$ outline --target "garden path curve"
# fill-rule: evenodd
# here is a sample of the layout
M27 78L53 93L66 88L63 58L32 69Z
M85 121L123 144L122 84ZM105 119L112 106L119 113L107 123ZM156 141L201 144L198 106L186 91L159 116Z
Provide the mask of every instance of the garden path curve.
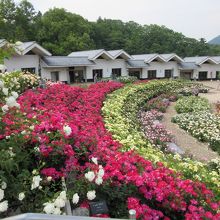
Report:
M211 160L211 159L220 158L218 154L210 149L209 148L207 144L199 142L198 140L182 129L176 124L172 122L171 121L172 117L177 114L174 107L176 103L171 103L166 112L164 115L163 121L162 121L166 128L173 134L176 144L182 148L186 153L186 154L190 155L195 159L200 161L207 162Z

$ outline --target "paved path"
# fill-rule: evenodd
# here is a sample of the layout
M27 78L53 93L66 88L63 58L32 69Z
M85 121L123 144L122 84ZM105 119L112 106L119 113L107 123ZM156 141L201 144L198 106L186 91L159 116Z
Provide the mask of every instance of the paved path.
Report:
M177 114L174 107L176 103L171 103L171 104L168 108L166 113L164 114L163 123L167 129L168 130L173 134L176 142L178 146L179 146L190 156L191 156L195 159L200 161L207 162L211 160L211 159L220 158L218 154L210 149L209 149L207 144L199 142L196 138L192 137L192 136L182 129L176 124L171 122L172 117Z
M210 91L207 93L199 94L199 96L207 98L212 106L214 111L215 111L215 106L214 104L218 102L220 102L220 81L205 81L201 83L210 88Z

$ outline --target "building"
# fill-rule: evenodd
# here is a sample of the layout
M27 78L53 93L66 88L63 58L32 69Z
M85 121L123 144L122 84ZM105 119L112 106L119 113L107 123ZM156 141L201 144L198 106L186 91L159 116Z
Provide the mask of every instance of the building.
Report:
M64 81L70 83L85 82L94 81L95 76L98 78L105 78L123 76L127 76L127 60L131 59L131 56L122 50L118 50L106 51L104 49L95 50L74 52L66 56L47 56L43 57L41 64L44 70L42 73L42 77L49 78L51 77L52 80L56 80Z
M45 56L51 56L51 53L49 52L34 41L30 42L20 43L14 46L14 53L9 59L5 59L4 61L4 65L6 66L8 72L19 70L31 72L40 75L42 70L40 64L41 59ZM0 48L4 48L7 44L7 40L0 40Z
M181 63L180 68L180 77L188 79L194 79L203 80L212 79L216 79L218 72L220 72L220 57L217 57L200 56L196 57L188 57L184 58L184 62Z
M197 79L201 80L210 79L215 79L217 74L220 70L220 57L187 57L183 59L175 54L150 54L130 55L123 50L115 50L107 51L103 49L95 50L73 52L67 56L52 56L52 54L37 43L33 41L16 44L14 47L15 52L10 58L4 60L4 64L9 72L19 70L26 71L38 74L43 78L49 79L53 81L62 81L68 83L74 83L95 81L98 78L115 78L121 76L135 76L140 79L172 78L176 78L180 77L190 79ZM0 48L7 46L7 41L3 39L0 42Z
M140 79L147 79L166 78L175 78L179 77L179 66L182 61L183 63L183 61L178 55L174 54L142 54L140 55L132 55L132 59L127 61L128 65L128 71L130 76L136 76Z

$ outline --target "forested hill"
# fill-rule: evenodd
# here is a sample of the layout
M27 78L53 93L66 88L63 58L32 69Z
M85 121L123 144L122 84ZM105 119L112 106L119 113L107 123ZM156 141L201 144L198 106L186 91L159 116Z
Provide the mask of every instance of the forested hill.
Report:
M4 38L11 41L36 41L55 55L66 55L73 51L104 48L108 50L119 49L123 49L131 54L150 53L176 53L181 56L210 55L220 55L220 48L216 46L211 46L206 43L204 39L197 40L192 38L189 38L180 33L174 31L163 26L153 25L140 25L134 22L125 22L118 20L104 19L100 18L95 22L90 22L79 15L66 11L65 9L55 8L48 11L42 15L41 12L36 11L31 3L25 0L19 4L15 4L13 0L0 0L0 39Z

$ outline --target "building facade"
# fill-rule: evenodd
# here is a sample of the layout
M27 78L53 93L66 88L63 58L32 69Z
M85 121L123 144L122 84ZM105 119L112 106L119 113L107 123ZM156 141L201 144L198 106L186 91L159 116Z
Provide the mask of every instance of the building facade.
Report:
M220 57L187 57L183 59L175 54L150 54L130 55L123 50L115 50L107 51L103 49L85 51L73 52L67 56L54 56L48 51L35 42L26 42L15 45L15 53L8 59L4 59L4 64L8 72L19 70L31 72L39 75L43 78L52 80L53 81L62 81L66 83L75 83L95 81L101 78L114 78L122 76L135 76L140 79L173 78L199 79L197 80L215 79L220 71ZM7 43L7 40L0 40L0 48L4 48Z

